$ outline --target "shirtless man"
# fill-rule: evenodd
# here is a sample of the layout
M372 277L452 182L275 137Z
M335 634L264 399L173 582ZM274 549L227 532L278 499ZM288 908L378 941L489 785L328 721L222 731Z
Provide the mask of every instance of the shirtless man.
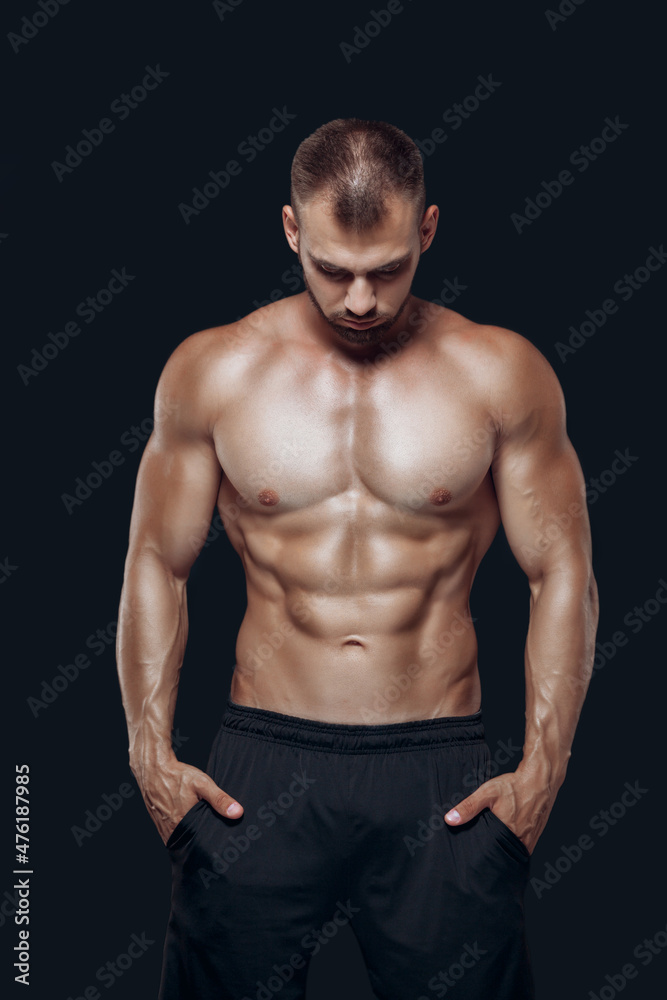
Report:
M341 925L351 921L377 998L396 1000L443 996L455 982L457 1000L521 1000L534 996L522 925L529 860L562 783L592 666L597 609L582 472L566 431L562 394L550 365L526 339L508 330L479 324L410 294L416 266L435 236L439 208L425 205L421 158L412 141L392 125L348 119L325 124L300 145L292 166L292 204L282 208L286 238L302 265L307 291L258 310L237 323L197 332L170 356L157 387L155 426L140 464L121 604L117 661L129 733L130 765L172 860L173 883L160 1000L303 998L309 959ZM247 574L247 610L238 634L230 696L205 772L178 760L171 747L172 724L187 633L186 581L217 508ZM475 571L501 524L530 588L530 621L525 652L526 724L523 756L515 771L488 780L489 750L483 735L476 641L468 604Z

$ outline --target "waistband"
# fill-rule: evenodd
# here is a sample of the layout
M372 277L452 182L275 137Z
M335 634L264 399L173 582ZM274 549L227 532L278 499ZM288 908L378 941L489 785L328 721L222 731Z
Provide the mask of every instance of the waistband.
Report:
M485 742L481 711L467 716L443 717L434 719L375 725L332 723L306 719L236 704L229 699L223 716L222 729L252 738L309 749L338 753L386 753L410 750L426 750L432 748Z

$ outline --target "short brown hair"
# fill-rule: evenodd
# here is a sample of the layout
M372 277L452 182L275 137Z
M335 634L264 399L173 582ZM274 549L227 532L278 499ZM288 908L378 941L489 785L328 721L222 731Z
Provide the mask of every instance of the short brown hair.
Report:
M416 145L401 129L385 122L350 118L337 119L323 125L301 142L294 157L291 172L291 202L298 219L298 210L317 193L322 191L331 203L335 217L343 226L359 231L368 230L378 223L383 214L387 195L394 193L414 201L421 221L425 205L425 195L422 158Z

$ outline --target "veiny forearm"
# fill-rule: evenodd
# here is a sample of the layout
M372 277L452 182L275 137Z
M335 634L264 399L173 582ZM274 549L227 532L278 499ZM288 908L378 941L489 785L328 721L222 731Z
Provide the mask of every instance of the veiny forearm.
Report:
M598 613L597 589L589 562L583 559L570 560L566 566L549 570L538 580L531 582L531 612L526 647L526 728L523 759L518 770L535 779L552 799L564 780L576 728L592 672Z
M153 550L146 548L128 555L120 606L117 651L118 670L124 708L128 727L130 764L135 774L149 762L172 757L171 736L180 674L188 632L186 583L173 575Z
M117 651L119 676L129 735L129 763L139 785L147 807L165 843L178 822L198 798L204 798L221 814L238 819L244 808L223 790L202 770L179 761L170 744L180 674L187 636L186 580L170 572L154 550L146 548L138 553L130 549L121 599Z

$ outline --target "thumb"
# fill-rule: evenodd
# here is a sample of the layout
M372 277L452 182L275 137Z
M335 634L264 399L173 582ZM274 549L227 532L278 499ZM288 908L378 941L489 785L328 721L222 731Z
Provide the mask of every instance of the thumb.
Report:
M448 811L445 816L445 820L449 825L456 826L469 822L472 819L491 803L485 790L483 785L472 794L460 802L457 807Z
M242 805L223 790L211 779L199 792L202 798L206 799L209 803L217 812L223 816L235 819L240 818L244 811Z

